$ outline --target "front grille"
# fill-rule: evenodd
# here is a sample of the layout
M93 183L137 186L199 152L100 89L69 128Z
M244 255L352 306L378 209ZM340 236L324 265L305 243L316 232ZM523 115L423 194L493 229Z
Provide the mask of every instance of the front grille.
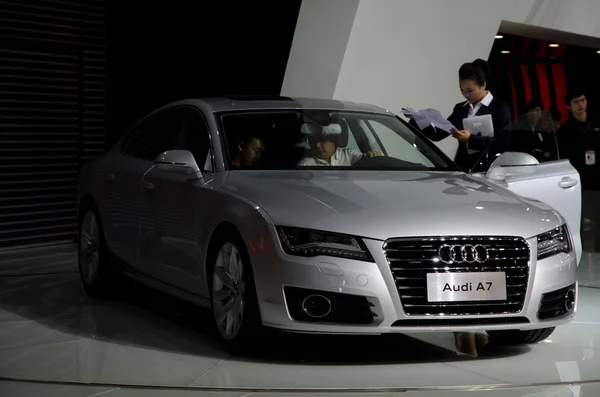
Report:
M522 311L529 278L530 249L525 239L512 237L457 237L445 238L392 238L384 243L383 248L394 278L404 312L408 315L482 315L518 313ZM442 302L429 302L427 296L427 273L460 273L463 272L506 272L507 300L498 301ZM448 264L440 261L440 247L445 245L476 246L481 245L487 249L489 257L484 263L460 263Z

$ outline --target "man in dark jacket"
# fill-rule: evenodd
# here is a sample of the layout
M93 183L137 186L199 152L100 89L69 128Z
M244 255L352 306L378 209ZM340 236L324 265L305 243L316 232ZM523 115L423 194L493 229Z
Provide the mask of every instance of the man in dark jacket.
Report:
M587 99L583 91L572 91L565 96L565 101L570 111L570 119L560 127L558 134L560 157L569 159L572 165L576 168L580 175L582 180L582 188L586 190L600 190L600 169L598 163L600 152L600 120L587 112Z
M594 238L593 247L586 247L586 239L584 233L584 250L600 250L600 208L598 197L600 193L600 169L597 158L600 153L600 119L592 114L588 114L587 107L587 98L582 90L575 90L568 93L565 99L567 105L570 110L570 118L558 129L559 153L561 158L568 158L580 175L582 184L582 233L593 230Z

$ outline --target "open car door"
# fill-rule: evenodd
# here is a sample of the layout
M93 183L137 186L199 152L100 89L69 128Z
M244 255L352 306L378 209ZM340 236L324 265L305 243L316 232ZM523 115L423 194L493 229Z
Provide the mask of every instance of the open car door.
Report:
M574 239L573 243L579 263L582 255L582 247L580 227L581 222L582 196L580 176L569 160L560 158L556 133L549 112L543 112L539 120L529 114L519 118L504 129L500 134L510 134L510 140L504 139L498 140L499 134L495 134L495 139L471 171L472 174L509 190L526 198L542 202L560 213L565 219ZM502 146L495 143L502 142Z

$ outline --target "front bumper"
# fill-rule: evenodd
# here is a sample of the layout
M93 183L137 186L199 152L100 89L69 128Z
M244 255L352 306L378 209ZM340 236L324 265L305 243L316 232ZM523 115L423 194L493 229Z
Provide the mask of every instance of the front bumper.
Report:
M519 329L523 330L553 327L570 322L576 314L578 292L577 277L577 262L575 252L557 255L538 262L535 238L528 241L530 248L529 275L522 310L511 314L427 315L408 315L403 308L394 278L382 247L383 241L363 239L375 261L371 263L323 256L310 258L291 256L283 252L274 228L267 225L242 231L252 262L259 304L263 325L288 331L306 333L372 334L421 332L426 331L449 331ZM325 316L319 319L304 317L297 300L313 294L324 294L333 305L345 306L334 316ZM556 311L557 315L548 314L548 305L561 305L561 299L568 290L575 291L575 304L571 310Z

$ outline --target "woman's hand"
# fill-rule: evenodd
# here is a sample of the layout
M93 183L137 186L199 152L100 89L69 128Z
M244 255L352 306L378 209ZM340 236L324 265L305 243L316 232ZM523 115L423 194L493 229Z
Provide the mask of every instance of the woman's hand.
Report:
M465 143L469 141L471 133L465 130L456 130L456 129L451 131L453 137L454 137L460 141Z
M401 110L403 110L403 114L406 118L411 119L413 117L412 114L408 114L407 115L406 110L410 111L414 111L412 110L414 109L406 107Z

